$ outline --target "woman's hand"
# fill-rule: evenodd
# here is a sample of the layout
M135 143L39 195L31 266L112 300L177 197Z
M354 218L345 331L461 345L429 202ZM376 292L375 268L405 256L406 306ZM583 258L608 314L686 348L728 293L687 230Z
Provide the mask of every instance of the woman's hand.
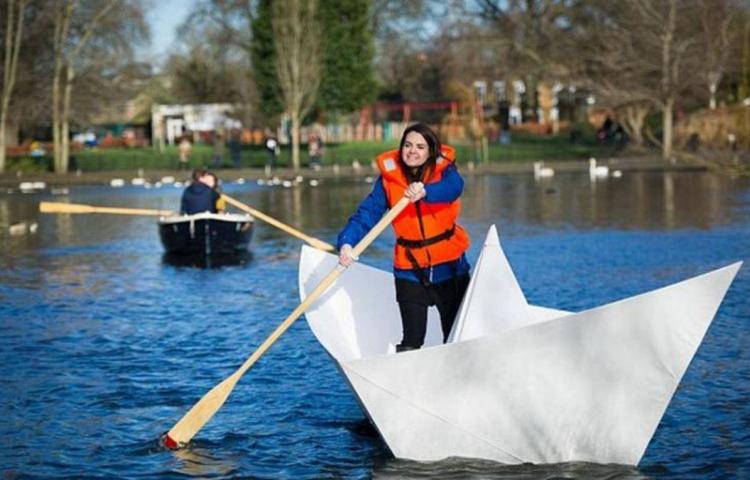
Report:
M424 188L424 184L421 182L412 182L407 188L405 192L405 196L410 199L410 203L414 203L418 201L426 196L426 192Z
M348 244L344 244L340 249L339 256L339 263L344 266L347 267L351 266L359 258L353 255L353 250L352 246Z

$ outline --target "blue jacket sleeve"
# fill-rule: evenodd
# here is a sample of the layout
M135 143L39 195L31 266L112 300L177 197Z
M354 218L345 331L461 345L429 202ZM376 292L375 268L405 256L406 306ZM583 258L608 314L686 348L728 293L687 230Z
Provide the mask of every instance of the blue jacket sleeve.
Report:
M368 195L360 204L355 212L349 219L345 227L339 234L337 240L337 251L342 245L347 244L354 246L367 234L382 217L388 209L387 200L381 177L378 177L373 186L372 190Z
M444 170L440 181L436 183L425 185L426 196L424 200L428 203L447 203L452 202L459 198L463 190L464 182L455 165L452 164Z

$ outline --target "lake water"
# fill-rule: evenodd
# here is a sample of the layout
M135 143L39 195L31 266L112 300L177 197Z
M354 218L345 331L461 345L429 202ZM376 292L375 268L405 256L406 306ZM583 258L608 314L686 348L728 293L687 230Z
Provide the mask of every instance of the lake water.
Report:
M489 225L496 223L506 254L530 303L579 311L678 281L739 260L746 260L638 467L583 464L505 466L471 459L424 463L394 459L369 425L334 366L302 320L296 323L242 379L225 405L185 451L165 451L157 440L208 390L235 370L298 303L297 272L300 242L258 221L252 243L252 258L243 265L204 269L178 266L164 259L154 218L106 215L43 215L37 212L39 200L145 208L177 208L181 189L170 187L147 190L140 187L71 187L68 195L0 193L0 373L4 393L0 399L0 471L3 478L475 478L522 479L551 478L750 478L750 202L750 181L700 173L625 173L622 178L592 183L586 175L570 174L536 183L530 175L467 176L461 219L474 241L468 257L473 262ZM291 189L250 184L224 186L228 194L309 234L333 243L339 229L371 186L363 180L327 180L315 188L306 183ZM389 270L393 237L389 230L361 257L363 262ZM23 221L38 221L37 233L10 237L7 226Z

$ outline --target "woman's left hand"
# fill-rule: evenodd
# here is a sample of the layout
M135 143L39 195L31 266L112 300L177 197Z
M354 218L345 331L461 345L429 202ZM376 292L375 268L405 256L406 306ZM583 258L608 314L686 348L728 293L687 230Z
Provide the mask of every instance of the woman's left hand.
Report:
M407 188L405 192L405 196L410 199L410 203L414 203L420 200L426 196L426 192L424 188L424 184L421 182L412 182Z

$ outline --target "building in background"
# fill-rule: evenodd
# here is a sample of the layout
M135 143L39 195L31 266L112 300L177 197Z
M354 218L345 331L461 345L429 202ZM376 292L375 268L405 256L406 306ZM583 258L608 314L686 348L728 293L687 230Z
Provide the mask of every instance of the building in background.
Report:
M237 108L233 105L226 103L218 103L214 104L198 104L172 105L154 104L151 109L152 145L161 149L166 145L175 145L182 136L190 134L194 142L213 139L216 135L242 128L241 122L232 116Z

